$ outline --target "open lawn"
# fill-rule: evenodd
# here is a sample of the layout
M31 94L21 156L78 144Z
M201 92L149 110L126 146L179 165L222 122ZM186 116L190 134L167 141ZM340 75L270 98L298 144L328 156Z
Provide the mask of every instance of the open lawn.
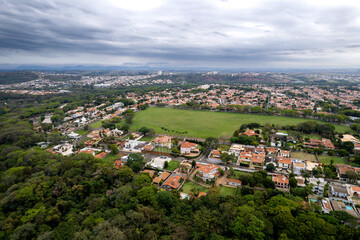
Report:
M91 139L92 138L86 137L85 138L81 140L78 142L76 143L79 145L83 144L87 141Z
M219 187L219 189L220 195L226 197L224 196L229 196L229 195L233 196L235 193L236 188L235 190L235 188L225 187L226 186L223 186Z
M87 134L89 132L85 130L77 129L79 130L75 130L74 132L83 136Z
M233 175L229 176L229 178L235 179L239 179L240 176L245 175L250 175L254 174L250 172L239 171L235 170Z
M200 192L207 192L209 189L199 185L189 181L185 183L182 187L182 192L183 192L187 194L191 191L191 189L195 188L199 189Z
M273 116L250 114L220 112L204 111L186 110L166 108L151 107L143 111L136 113L131 126L130 130L136 130L144 126L154 129L156 133L175 135L180 135L176 132L187 132L182 134L188 136L201 138L227 136L232 136L233 132L243 124L255 122L263 125L267 123L283 125L292 125L307 121L315 121L320 123L321 121L299 118L295 118L279 116ZM352 130L346 126L338 125L334 125L337 131L341 132L350 131ZM167 128L169 131L162 130L161 128Z
M165 153L171 153L171 149L164 147L155 147L153 151Z
M121 156L117 154L109 154L102 160L105 162L112 162L112 163L117 159L121 158Z
M150 142L156 138L156 136L146 136L142 137L139 141L143 141Z
M331 159L335 160L334 161L334 164L346 164L345 160L343 158L335 156L330 156L323 154L322 155L318 155L319 161L322 163L326 164L330 164Z
M298 152L292 151L291 154L291 158L303 160L309 160L307 161L317 162L315 155L313 154L302 152Z
M169 163L167 168L165 169L172 171L173 171L177 168L179 167L180 163L179 161L171 160Z
M90 126L92 129L99 128L102 126L102 120L100 120L96 122L91 124Z

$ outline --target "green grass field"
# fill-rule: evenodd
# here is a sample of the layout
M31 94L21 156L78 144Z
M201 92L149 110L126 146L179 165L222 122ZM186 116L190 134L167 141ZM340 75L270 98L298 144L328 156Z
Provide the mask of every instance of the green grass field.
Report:
M277 116L270 116L251 114L230 113L222 112L200 111L152 107L146 110L136 113L131 126L132 131L136 130L144 126L154 129L156 133L163 134L171 134L176 135L177 133L172 131L187 132L183 135L202 138L226 136L232 136L233 132L242 124L255 122L263 125L267 123L283 125L292 125L307 121L311 121L308 119L296 118ZM341 132L352 131L347 126L335 125L337 131ZM163 127L171 130L170 132L161 129ZM312 121L320 122L322 121L311 120Z
M74 132L83 136L87 134L88 132L88 131L80 129L76 130Z
M182 192L183 192L187 194L191 191L191 189L195 188L199 189L200 192L207 192L209 189L199 185L189 181L185 183L182 187Z
M143 141L150 142L156 138L156 136L146 136L142 137L139 141Z
M102 120L100 120L96 122L90 125L90 126L92 129L99 128L102 126Z
M171 149L164 147L155 147L153 151L165 153L171 153Z
M240 176L245 175L250 175L254 174L249 172L239 171L235 170L233 175L229 176L229 178L235 179L239 179Z
M291 154L291 158L303 160L308 160L313 162L317 162L315 155L313 154L302 152L298 152L292 151Z
M180 163L179 161L171 160L169 163L167 168L165 169L172 171L173 171L177 168L179 167Z
M223 186L219 187L219 189L220 195L226 197L224 196L229 196L229 195L233 196L235 193L235 188L225 187L226 186Z
M330 164L331 159L335 160L334 161L334 164L347 164L343 158L335 156L330 156L323 154L322 155L318 155L319 161L322 163L326 164Z

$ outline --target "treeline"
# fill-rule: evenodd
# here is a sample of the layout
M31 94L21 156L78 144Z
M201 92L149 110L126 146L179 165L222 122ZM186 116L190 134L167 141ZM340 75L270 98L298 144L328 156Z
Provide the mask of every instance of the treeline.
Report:
M38 78L38 74L34 72L28 71L17 71L1 72L0 70L0 84L12 84L25 82L35 80Z
M0 192L0 239L7 239L138 239L347 239L360 239L360 233L355 219L345 212L333 212L329 214L322 214L316 205L310 205L300 198L274 190L269 180L260 173L251 178L242 179L250 184L236 196L221 197L216 187L209 190L207 196L196 199L192 194L190 199L180 200L178 191L161 191L151 183L150 177L146 174L135 174L131 168L125 167L118 170L87 154L65 157L34 149L24 150L10 146L0 148L1 171ZM264 191L251 191L253 183L271 187Z

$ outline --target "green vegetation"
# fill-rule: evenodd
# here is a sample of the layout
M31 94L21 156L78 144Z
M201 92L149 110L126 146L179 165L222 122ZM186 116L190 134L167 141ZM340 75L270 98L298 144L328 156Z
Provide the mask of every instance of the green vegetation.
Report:
M96 122L91 124L90 126L92 129L99 128L102 126L102 120L100 120Z
M164 147L155 147L153 151L164 153L171 153L171 149Z
M222 186L220 186L219 189L220 195L225 197L228 196L233 196L235 194L235 190L237 189L228 187Z
M331 160L334 160L334 164L346 164L346 162L343 158L335 156L327 156L329 155L321 154L323 155L318 155L319 161L322 163L326 164L330 164Z
M143 141L150 142L156 138L156 136L146 136L142 137L139 141Z
M171 135L171 131L186 132L182 135L203 138L225 136L231 136L235 130L242 124L256 122L263 125L267 123L273 124L292 125L308 121L308 119L296 118L277 116L272 116L249 114L203 111L185 110L166 108L151 107L143 111L136 113L130 129L135 130L145 126L154 129L156 133L169 133L169 131L164 132L162 128L169 129ZM336 130L340 132L351 131L347 126L335 125ZM311 120L320 123L324 123L320 121Z
M306 160L314 162L317 162L316 157L314 154L307 153L305 152L301 152L291 151L291 157L295 159Z
M38 78L38 74L34 72L26 71L12 71L8 72L0 72L0 84L12 84L30 81L34 80Z
M103 160L104 162L111 163L113 164L115 160L120 158L121 157L117 154L110 153L112 154L108 154Z
M197 189L201 192L207 192L209 189L199 185L190 181L187 181L182 187L182 192L186 193L186 194L190 193L192 189L196 188Z
M172 160L168 163L168 167L165 169L172 171L173 171L177 168L179 167L180 163L179 161Z
M81 129L77 129L79 130L76 130L73 132L79 134L83 136L87 134L88 132L88 131Z

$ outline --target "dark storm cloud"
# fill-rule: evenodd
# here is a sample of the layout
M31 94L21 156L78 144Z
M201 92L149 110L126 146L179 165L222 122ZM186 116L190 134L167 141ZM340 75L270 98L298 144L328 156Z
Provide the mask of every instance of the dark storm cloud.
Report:
M360 30L359 5L356 1L290 1L237 1L233 0L223 1L214 0L180 1L102 0L104 1L82 0L69 1L61 0L5 0L0 3L0 63L32 63L43 64L50 63L112 64L156 62L195 66L265 66L283 67L326 66L339 66L344 63L359 61L360 53L355 51L360 44L360 35L356 33Z

